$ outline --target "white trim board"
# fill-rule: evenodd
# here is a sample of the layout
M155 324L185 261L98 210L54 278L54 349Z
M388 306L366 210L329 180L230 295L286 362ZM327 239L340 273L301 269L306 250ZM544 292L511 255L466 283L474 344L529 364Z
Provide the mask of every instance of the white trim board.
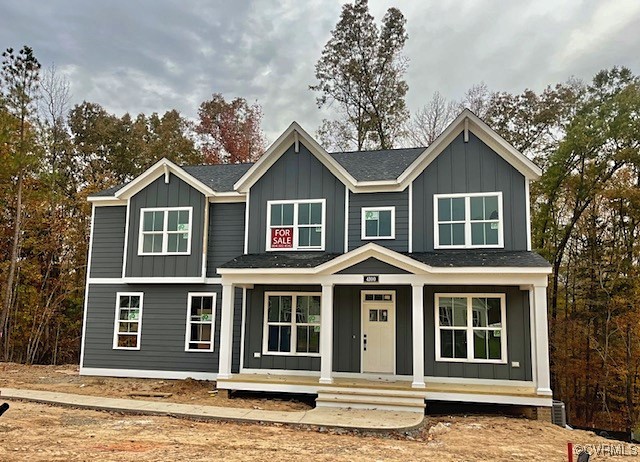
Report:
M89 292L91 263L94 230L95 212L96 204L92 204L92 209L90 229L90 233L88 251L86 272L85 279L85 288L83 313L82 336L81 341L80 366L82 368L84 361L86 334L87 318L88 302Z
M89 376L121 377L140 378L167 379L183 380L189 378L197 380L217 380L217 373L201 372L175 371L151 370L127 369L97 368L80 366L80 375Z

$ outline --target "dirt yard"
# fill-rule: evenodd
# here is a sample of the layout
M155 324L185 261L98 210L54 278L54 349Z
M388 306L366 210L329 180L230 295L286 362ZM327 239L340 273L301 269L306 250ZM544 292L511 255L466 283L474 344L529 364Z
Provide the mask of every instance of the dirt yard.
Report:
M232 399L223 398L209 392L215 389L215 381L138 379L78 376L78 366L28 366L12 363L0 363L0 387L53 391L89 395L120 398L163 401L192 404L290 411L309 409L313 407L313 400L292 399L289 395L271 396L266 397L254 394L238 394ZM159 398L145 396L131 397L130 393L170 393L171 396Z
M208 460L245 461L313 460L322 461L398 460L469 461L566 461L567 442L588 446L591 452L601 450L591 460L630 460L628 456L637 454L639 448L597 437L591 432L565 430L550 424L513 417L476 415L470 416L429 416L424 429L407 434L361 434L357 432L311 428L297 428L274 424L259 425L224 422L199 422L168 417L136 416L10 401L10 408L0 419L0 461L135 461L139 462L177 460L200 461ZM247 398L224 400L207 396L212 385L179 381L108 379L94 379L75 376L72 367L28 367L6 364L0 366L0 387L11 387L63 391L123 397L135 386L137 390L158 390L175 393L170 399L178 402L256 406L266 409L296 409L307 405L294 402Z

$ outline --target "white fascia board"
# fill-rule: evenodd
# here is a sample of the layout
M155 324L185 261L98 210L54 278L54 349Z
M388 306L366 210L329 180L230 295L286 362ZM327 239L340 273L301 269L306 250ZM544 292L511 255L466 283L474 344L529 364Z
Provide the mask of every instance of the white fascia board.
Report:
M354 188L357 182L339 163L328 154L326 150L315 141L295 120L278 138L267 150L261 158L234 184L234 190L241 192L247 192L266 172L289 148L295 141L296 132L299 138L308 150L339 179L350 188Z
M404 187L417 178L440 153L464 130L465 120L469 121L469 130L527 178L531 180L538 180L543 172L538 166L512 146L478 117L466 108L456 118L436 139L398 178L398 182Z
M126 199L131 197L139 192L151 183L160 177L166 174L166 169L206 196L213 196L218 194L215 191L194 177L172 162L165 158L163 158L128 184L116 192L115 195L117 198Z
M246 194L238 193L235 192L231 193L226 192L224 193L218 193L214 196L209 196L209 203L242 203L246 202Z
M429 273L434 269L413 259L374 243L369 243L340 256L315 268L316 273L327 274L331 274L335 273L359 263L369 258L374 258L397 267L413 273Z
M113 196L87 196L87 201L91 203L97 207L108 206L126 206L128 201L120 199Z

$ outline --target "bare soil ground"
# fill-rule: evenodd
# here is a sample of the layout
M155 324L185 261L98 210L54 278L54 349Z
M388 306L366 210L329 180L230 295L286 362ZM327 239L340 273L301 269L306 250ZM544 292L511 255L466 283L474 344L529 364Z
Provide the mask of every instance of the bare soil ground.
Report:
M232 400L208 393L215 389L215 381L182 380L169 380L91 377L78 375L78 367L74 365L56 366L27 366L19 364L0 362L0 387L40 390L129 399L152 400L192 404L286 411L307 410L313 407L313 401L293 398L289 395L265 396L258 394L236 394ZM170 397L158 398L142 396L132 398L129 393L152 393L150 392L171 393Z
M406 434L363 434L359 432L302 427L292 427L275 424L248 424L228 422L199 422L168 417L136 416L12 401L9 409L0 419L0 461L135 461L139 462L177 460L199 461L210 460L240 461L253 460L261 461L298 460L331 461L389 460L408 461L418 460L449 461L567 461L567 441L580 445L590 445L591 452L601 450L590 460L635 460L630 455L638 454L638 448L598 437L590 432L565 430L551 424L519 418L491 415L457 416L428 416L425 428ZM207 392L212 386L186 381L171 381L116 379L94 379L76 376L73 367L29 367L0 363L0 386L96 394L103 396L126 397L134 385L139 390L160 390L174 393L173 400L179 402L225 405L259 405L266 410L271 405L295 408L306 404L285 402L265 403L266 399L246 398L227 400L209 397Z

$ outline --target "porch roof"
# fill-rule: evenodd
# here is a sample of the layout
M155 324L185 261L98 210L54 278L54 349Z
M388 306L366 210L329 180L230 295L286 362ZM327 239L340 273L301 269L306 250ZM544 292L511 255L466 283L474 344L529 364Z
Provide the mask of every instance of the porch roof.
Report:
M435 252L405 253L401 254L419 263L438 268L490 267L547 268L551 265L541 256L535 252L525 251L514 251L474 249L470 250L451 250ZM220 266L220 268L238 269L315 268L340 256L342 254L315 252L270 252L262 254L248 254L237 257Z

